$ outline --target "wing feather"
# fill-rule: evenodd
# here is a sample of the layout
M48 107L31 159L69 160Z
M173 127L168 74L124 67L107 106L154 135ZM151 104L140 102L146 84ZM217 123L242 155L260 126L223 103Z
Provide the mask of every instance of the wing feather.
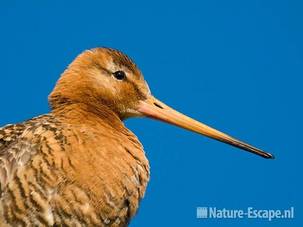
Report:
M9 125L0 128L0 197L5 188L9 182L13 177L16 170L18 166L22 166L26 164L34 154L38 152L37 145L37 129L44 128L40 126L50 117L47 115L43 115L41 116L19 124ZM39 130L39 134L43 132L43 130Z

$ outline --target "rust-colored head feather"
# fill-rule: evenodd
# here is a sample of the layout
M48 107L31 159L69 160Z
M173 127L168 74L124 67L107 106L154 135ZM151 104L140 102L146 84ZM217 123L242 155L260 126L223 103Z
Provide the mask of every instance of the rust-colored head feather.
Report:
M116 114L122 119L137 114L134 110L139 101L145 99L150 92L148 87L141 73L134 63L125 55L117 50L105 48L96 48L84 52L75 59L61 76L54 90L49 97L50 104L53 109L60 108L70 104L78 103L82 103L101 111L105 108L108 108ZM125 74L125 78L119 79L115 77L115 72L121 72Z

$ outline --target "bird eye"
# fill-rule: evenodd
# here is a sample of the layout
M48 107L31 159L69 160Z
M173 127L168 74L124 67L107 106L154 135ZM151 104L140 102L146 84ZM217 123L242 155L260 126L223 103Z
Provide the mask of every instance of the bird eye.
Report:
M117 71L113 73L113 76L118 80L124 80L126 77L126 75L124 71Z

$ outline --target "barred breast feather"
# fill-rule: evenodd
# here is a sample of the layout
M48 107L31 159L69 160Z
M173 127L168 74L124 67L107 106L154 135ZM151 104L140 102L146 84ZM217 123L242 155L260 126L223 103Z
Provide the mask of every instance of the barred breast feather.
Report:
M0 129L0 226L125 226L136 212L140 200L144 194L149 175L149 166L141 146L136 137L125 128L118 138L110 133L115 129L105 123L100 122L100 125L90 126L86 124L74 124L60 120L51 114L46 114L20 124L8 125ZM102 132L98 129L101 125L107 129Z

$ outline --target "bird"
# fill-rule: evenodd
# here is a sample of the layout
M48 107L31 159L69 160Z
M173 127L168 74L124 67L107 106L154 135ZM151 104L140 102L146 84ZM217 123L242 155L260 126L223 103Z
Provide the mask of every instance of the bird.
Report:
M125 127L123 121L131 117L147 117L169 123L245 150L266 158L273 158L272 154L263 151L182 114L155 98L152 94L141 72L131 58L118 50L104 47L98 47L93 49L86 50L76 57L61 75L49 97L50 112L20 123L6 125L0 128L0 226L127 226L137 211L141 200L144 196L150 176L150 166L142 145L135 134Z

